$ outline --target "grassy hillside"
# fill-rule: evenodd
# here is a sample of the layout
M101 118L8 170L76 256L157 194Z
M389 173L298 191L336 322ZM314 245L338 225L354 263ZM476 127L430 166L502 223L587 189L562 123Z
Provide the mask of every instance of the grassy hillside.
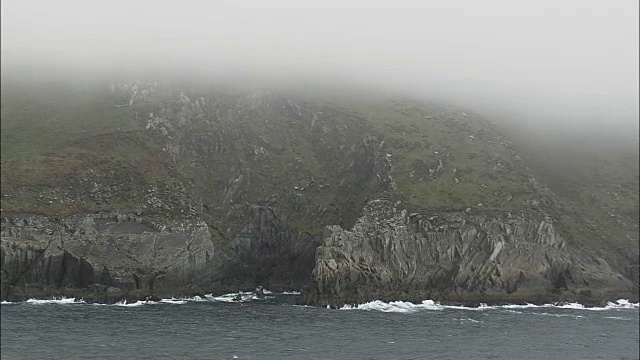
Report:
M446 105L422 102L373 91L320 92L284 90L278 92L197 84L144 82L22 82L3 79L1 112L2 212L33 212L59 216L95 210L135 211L158 221L168 217L201 216L225 238L241 232L247 204L268 204L279 207L297 230L318 235L327 223L351 227L367 200L381 196L394 197L410 210L527 211L550 213L560 220L565 236L574 243L637 258L638 230L638 179L637 152L628 154L574 146L554 147L513 134L514 145L491 122L471 112Z
M553 136L520 137L515 132L513 136L516 148L526 162L562 201L566 208L562 218L569 235L577 242L597 248L599 252L609 259L620 258L628 258L628 271L637 270L639 237L639 160L637 142L602 136L557 139Z

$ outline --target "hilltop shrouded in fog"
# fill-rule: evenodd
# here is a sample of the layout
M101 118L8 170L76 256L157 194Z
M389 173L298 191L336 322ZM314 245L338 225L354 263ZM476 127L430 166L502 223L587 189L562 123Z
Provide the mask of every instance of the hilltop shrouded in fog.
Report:
M182 73L210 74L257 82L280 81L355 84L396 89L415 95L449 100L479 109L513 122L523 129L538 130L552 124L556 131L582 131L593 128L617 129L621 133L638 133L638 1L556 1L516 2L503 0L477 1L398 1L388 2L350 1L299 2L295 1L214 1L132 1L89 2L79 1L2 1L2 65L4 74L15 64L33 63L45 72L74 69L75 76L108 73L118 70L145 71L152 69Z

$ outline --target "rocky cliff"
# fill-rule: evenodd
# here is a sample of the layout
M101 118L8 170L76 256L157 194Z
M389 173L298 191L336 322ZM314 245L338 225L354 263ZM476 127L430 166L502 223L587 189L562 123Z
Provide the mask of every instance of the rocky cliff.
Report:
M564 239L556 232L551 217L524 213L490 212L406 213L400 201L394 204L384 200L374 200L367 205L362 216L351 230L345 230L336 225L327 227L325 237L316 252L316 265L312 274L312 284L304 296L304 302L316 305L340 306L344 304L355 304L378 299L416 301L431 299L454 302L536 301L602 299L633 294L634 284L612 269L603 259L567 249Z
M102 302L127 297L176 295L247 289L260 285L275 290L304 289L302 302L329 306L379 299L464 301L581 298L600 298L637 293L637 204L616 203L606 208L624 222L613 225L602 220L594 230L575 203L567 202L537 179L495 124L465 110L381 94L321 96L317 98L298 93L286 96L274 91L213 88L208 84L181 84L138 81L78 88L36 86L31 92L3 82L2 113L2 241L1 246L2 298L72 294ZM615 219L604 212L600 218Z
M166 296L195 294L252 288L261 284L280 290L298 288L306 281L313 266L313 251L318 244L311 237L296 237L274 208L253 206L243 231L228 244L220 245L215 242L215 230L200 220L167 221L160 225L151 223L140 217L115 213L101 213L78 215L62 218L53 218L31 214L16 214L2 218L2 246L0 250L3 296L17 298L77 294L89 301L116 301L124 297Z

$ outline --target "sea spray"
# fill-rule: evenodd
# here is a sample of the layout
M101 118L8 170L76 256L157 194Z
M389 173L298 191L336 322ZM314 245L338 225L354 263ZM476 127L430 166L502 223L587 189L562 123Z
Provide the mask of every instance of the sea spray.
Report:
M374 311L404 313L410 313L422 310L440 311L448 309L455 310L478 311L501 309L509 310L520 309L552 308L557 309L585 310L590 311L598 311L622 309L640 309L640 303L632 303L625 299L620 299L614 302L609 302L605 307L588 307L578 303L554 304L545 304L541 305L529 304L520 305L514 304L490 306L486 304L481 304L477 307L472 307L449 305L445 305L429 300L425 300L418 304L403 301L385 302L378 300L365 303L353 306L351 305L345 305L339 310L355 310Z

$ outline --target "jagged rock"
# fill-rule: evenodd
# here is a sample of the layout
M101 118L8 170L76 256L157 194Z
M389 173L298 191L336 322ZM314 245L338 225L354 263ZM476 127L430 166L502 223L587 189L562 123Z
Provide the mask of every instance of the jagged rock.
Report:
M407 104L407 100L371 101L360 106L287 97L267 91L228 94L205 87L190 89L135 82L112 85L81 108L102 110L105 100L114 112L99 118L117 118L118 129L99 126L83 128L78 137L55 145L55 152L36 154L42 161L25 164L22 158L3 155L2 218L2 295L92 294L97 299L165 292L171 295L200 291L252 289L259 284L275 289L300 289L315 273L309 290L304 292L308 303L326 303L380 297L421 300L431 296L464 297L479 294L525 294L529 291L571 291L583 285L591 290L626 287L625 280L610 280L619 272L637 284L637 254L606 245L596 251L587 247L597 241L575 239L589 233L599 242L609 229L599 220L595 229L579 233L588 223L575 218L577 231L556 221L576 213L562 208L551 193L533 175L503 137L474 115L458 117L459 110L444 112L440 106ZM23 182L24 169L38 166L32 177ZM362 211L370 199L392 197L391 203L373 202ZM42 101L29 107L60 111ZM94 124L88 121L59 121L58 125ZM450 186L446 168L451 168L457 186ZM318 247L325 225L340 225L328 228L323 245ZM637 219L637 209L623 220ZM625 244L638 243L633 233ZM570 245L557 233L568 234ZM61 119L70 114L51 114ZM2 120L20 119L23 114ZM606 258L593 260L591 254Z
M199 286L207 285L212 276L207 276L214 251L206 224L199 222L188 222L171 226L172 230L159 230L151 224L146 224L120 214L103 214L76 216L52 222L45 217L34 215L23 218L21 222L7 218L2 219L2 245L1 250L3 285L14 287L27 285L45 288L85 288L93 284L118 287L125 290L144 289L170 291L187 283Z
M537 295L548 295L570 290L577 293L597 283L600 292L631 292L633 284L612 270L604 260L594 262L579 251L567 249L565 241L557 234L550 218L524 214L514 215L499 212L474 215L456 212L439 214L438 220L414 214L407 216L405 211L399 211L387 201L376 200L369 203L352 229L346 230L336 226L327 227L324 239L316 253L316 265L312 274L312 285L303 295L303 303L336 306L379 299L419 301L425 299L489 299L530 298Z
M249 221L239 234L231 243L232 257L238 260L224 271L223 278L234 281L254 285L260 284L269 288L298 288L309 278L314 262L314 252L319 240L307 235L296 233L281 216L276 208L267 206L251 206L249 210Z
M164 225L151 223L132 214L102 213L51 220L43 216L25 214L13 217L3 217L0 255L2 274L2 298L23 293L22 289L28 286L30 295L46 296L66 288L84 289L89 295L100 289L109 288L119 289L120 293L174 294L186 291L211 291L221 288L250 288L259 283L278 289L298 288L308 279L314 263L314 253L318 240L310 236L297 234L283 221L275 208L264 206L254 206L249 209L248 222L241 233L227 246L215 247L208 225L198 220L174 221Z

